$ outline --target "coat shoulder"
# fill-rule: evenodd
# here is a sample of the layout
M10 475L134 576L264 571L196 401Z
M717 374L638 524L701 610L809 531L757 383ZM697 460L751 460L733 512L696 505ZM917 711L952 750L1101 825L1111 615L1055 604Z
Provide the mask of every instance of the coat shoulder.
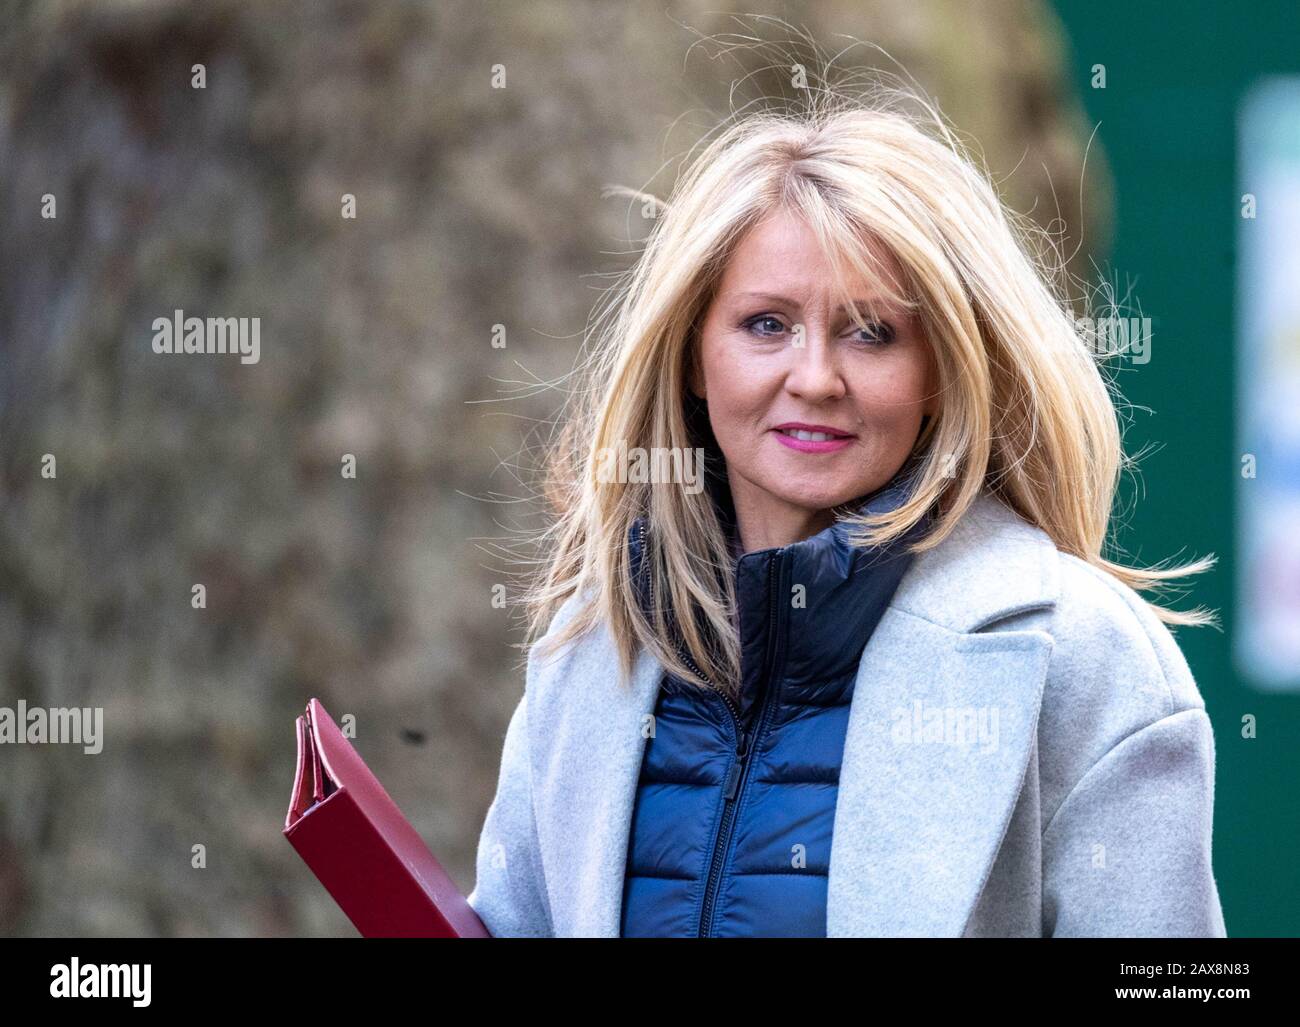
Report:
M1134 589L1097 566L1058 549L1049 535L991 493L981 494L945 540L919 557L913 571L900 588L896 606L956 632L985 634L1034 630L1050 637L1052 647L1042 694L1039 723L1040 757L1063 783L1076 778L1131 735L1165 719L1190 711L1201 711L1191 720L1205 720L1205 705L1188 664L1172 633Z
M1127 740L1163 721L1181 745L1209 746L1212 735L1204 701L1184 655L1170 631L1135 590L1102 569L1052 546L1055 599L1040 609L1000 622L994 630L1039 630L1051 637L1052 645L1038 718L1038 761L1045 822L1088 771Z
M1138 592L1101 568L1057 548L1050 536L991 494L982 494L946 541L919 560L919 570L903 594L902 602L955 630L978 632L1039 629L1051 636L1054 644L1045 704L1076 694L1087 694L1094 703L1120 704L1145 724L1204 704L1184 655L1169 629Z
M1056 552L1060 586L1050 630L1058 645L1060 662L1070 658L1078 665L1089 664L1119 693L1132 693L1137 708L1150 722L1190 709L1204 709L1205 705L1184 655L1168 626L1158 618L1150 605L1137 591L1104 570L1072 554Z

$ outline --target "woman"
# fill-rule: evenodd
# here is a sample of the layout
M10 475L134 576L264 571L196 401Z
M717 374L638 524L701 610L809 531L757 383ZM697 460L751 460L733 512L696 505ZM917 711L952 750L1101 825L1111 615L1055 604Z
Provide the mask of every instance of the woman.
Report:
M1202 698L1166 624L1207 624L1211 615L1153 607L1135 592L1210 564L1160 571L1123 567L1100 556L1118 475L1126 463L1108 385L1058 293L989 185L944 129L932 135L899 108L822 99L802 113L763 113L731 123L683 174L606 326L556 460L557 517L544 581L532 596L535 621L524 694L506 732L498 789L481 834L472 904L494 935L935 936L1224 935L1211 859L1214 741Z

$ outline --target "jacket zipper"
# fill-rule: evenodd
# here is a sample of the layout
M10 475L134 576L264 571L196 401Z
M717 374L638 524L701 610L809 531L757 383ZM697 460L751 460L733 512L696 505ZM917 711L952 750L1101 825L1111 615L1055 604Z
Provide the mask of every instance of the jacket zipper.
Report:
M736 744L736 752L723 787L724 808L714 843L697 936L708 937L711 931L717 889L720 883L723 860L729 842L735 814L748 777L750 743L762 735L771 705L770 699L775 690L770 684L780 657L784 655L784 641L782 611L784 606L779 599L785 553L783 548L777 550L772 559L769 575L769 633L764 662L764 693L757 726L752 736L745 730L739 709L729 695L707 679L682 645L678 645L678 656L721 699L730 713ZM637 528L643 561L645 557L646 525L643 520ZM651 605L654 601L653 578L649 578Z
M751 743L762 736L776 690L773 685L779 663L784 654L784 640L782 612L784 605L779 599L784 561L784 549L779 549L772 558L769 575L769 634L763 674L763 700L753 735L747 735L737 713L732 706L737 736L737 751L725 781L723 791L724 807L714 844L698 928L698 937L711 936L717 895L736 813L749 777ZM725 693L717 692L726 700Z

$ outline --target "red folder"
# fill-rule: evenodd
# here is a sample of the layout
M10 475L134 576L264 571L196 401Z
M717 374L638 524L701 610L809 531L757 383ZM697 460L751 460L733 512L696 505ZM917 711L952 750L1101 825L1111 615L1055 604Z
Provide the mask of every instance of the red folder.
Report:
M297 721L297 763L292 797L283 833L364 937L489 937L489 931L318 700L313 698Z

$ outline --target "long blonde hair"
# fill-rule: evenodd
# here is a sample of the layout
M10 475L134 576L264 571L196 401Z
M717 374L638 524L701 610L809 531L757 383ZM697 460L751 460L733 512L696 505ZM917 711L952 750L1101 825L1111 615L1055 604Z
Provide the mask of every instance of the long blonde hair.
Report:
M735 244L749 229L778 208L798 213L816 233L843 286L853 272L880 284L883 296L914 308L938 363L941 405L912 452L921 462L911 500L881 517L850 517L860 545L880 545L903 535L934 505L941 514L913 552L941 543L981 490L989 490L1051 537L1057 548L1102 569L1136 591L1212 567L1214 557L1167 569L1126 567L1101 556L1119 475L1133 464L1124 452L1115 404L1101 362L1073 317L1070 275L1042 257L1045 232L1007 209L934 106L915 93L896 90L852 97L821 88L786 109L766 109L729 119L703 145L674 186L636 264L610 291L606 308L592 322L582 380L552 444L546 492L557 517L544 537L543 568L528 595L529 645L535 645L564 601L578 595L573 615L547 639L549 647L561 645L603 622L613 636L625 680L639 647L648 647L667 670L688 681L734 690L741 671L728 540L709 494L644 482L599 480L601 455L617 448L683 452L698 446L684 414L689 363L695 356L695 332ZM627 545L634 520L644 513L654 527L646 546L647 572L658 604L648 617L639 603ZM1173 626L1214 623L1209 611L1178 612L1151 604L1159 619ZM906 281L891 281L878 255L880 245L896 259ZM679 653L679 643L702 673L697 675ZM919 102L923 117L904 109ZM695 612L671 619L667 610Z

